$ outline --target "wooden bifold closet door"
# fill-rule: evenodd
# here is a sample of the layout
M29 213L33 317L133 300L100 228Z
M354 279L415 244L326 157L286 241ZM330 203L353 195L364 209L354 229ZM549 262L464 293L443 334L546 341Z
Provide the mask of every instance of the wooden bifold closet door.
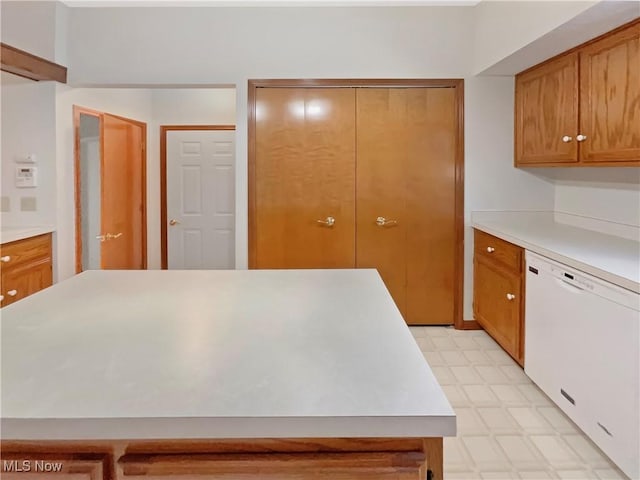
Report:
M250 215L250 268L376 268L408 324L453 324L456 311L456 258L458 250L456 231L456 166L459 120L456 88L413 87L409 88L371 87L315 88L256 88L251 210Z
M257 91L256 105L255 156L255 195L256 199L255 234L255 261L252 268L355 268L355 99L353 89L289 88L262 88Z
M455 90L451 88L362 88L357 90L357 266L377 268L407 323L412 324L452 324L454 319L455 265L455 175L456 127Z

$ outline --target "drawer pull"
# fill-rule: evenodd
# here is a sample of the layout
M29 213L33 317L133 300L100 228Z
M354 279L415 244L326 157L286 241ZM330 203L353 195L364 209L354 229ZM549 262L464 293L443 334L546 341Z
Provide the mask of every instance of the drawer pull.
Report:
M16 296L18 292L16 291L18 290L12 289L14 290L9 290L7 293L8 295L14 297L12 296Z
M562 389L561 388L560 393L573 405L575 405L575 400Z
M515 299L515 295L510 293L508 293L507 292L506 297L509 301L513 301Z
M0 261L4 262L5 263L9 262L11 259L11 257L7 255L8 256L4 256L0 257Z
M495 248L490 246L488 246L486 250L487 250L488 253L493 253L495 250Z
M614 437L613 436L610 431L599 422L597 422L597 425L608 435L612 437Z

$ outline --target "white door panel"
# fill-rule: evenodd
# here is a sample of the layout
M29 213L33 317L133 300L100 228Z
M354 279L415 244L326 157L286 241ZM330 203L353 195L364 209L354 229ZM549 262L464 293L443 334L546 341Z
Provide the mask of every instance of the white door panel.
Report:
M170 223L167 228L168 269L234 269L235 255L235 194L234 190L235 156L235 132L226 130L167 131L167 216ZM175 220L175 224L171 226L171 220Z

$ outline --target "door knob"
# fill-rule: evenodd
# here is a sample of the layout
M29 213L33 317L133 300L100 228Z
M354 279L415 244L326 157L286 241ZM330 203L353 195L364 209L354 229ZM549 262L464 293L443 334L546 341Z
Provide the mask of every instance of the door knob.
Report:
M377 225L382 227L387 226L392 226L397 225L398 222L395 220L390 220L385 218L385 217L380 216L376 218L376 223Z
M119 233L115 234L106 233L106 238L107 240L116 239L123 235L120 231Z
M495 250L495 248L490 246L488 246L486 250L487 250L488 253L493 253Z
M169 223L170 226L174 226L181 223L181 222L175 219L171 219L169 222Z
M317 223L330 227L332 227L335 223L335 218L331 216L329 216L324 220L317 220Z
M9 290L7 293L8 295L14 297L12 296L16 296L18 292L16 291L18 290L12 289L14 290Z
M0 295L0 301L1 303L4 299L4 296L2 295Z
M582 142L586 140L587 138L587 136L586 135L578 134L576 138L578 142Z
M1 262L6 263L10 261L11 259L11 257L7 255L8 256L4 256L0 257L0 261L3 261Z
M506 296L509 301L511 301L515 299L515 295L510 293L506 293L508 294Z
M567 135L566 135L562 137L562 141L565 143L568 143L572 141L572 137Z

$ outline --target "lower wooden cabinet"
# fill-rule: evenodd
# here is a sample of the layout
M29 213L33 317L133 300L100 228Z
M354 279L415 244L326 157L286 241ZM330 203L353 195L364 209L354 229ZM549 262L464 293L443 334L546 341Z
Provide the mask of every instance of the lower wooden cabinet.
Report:
M521 248L480 231L475 230L474 276L474 297L473 302L475 319L502 347L505 351L517 361L520 365L524 365L524 319L523 312L524 304L523 271L522 267L523 257Z
M9 480L47 480L51 478L62 480L187 480L373 480L443 480L443 438L431 438L328 438L280 439L141 440L123 441L58 441L0 442L1 454L2 478Z
M51 233L3 244L0 248L0 306L6 306L45 288L52 285L52 256Z
M30 453L24 454L3 452L1 466L3 480L47 480L51 478L58 480L109 480L107 473L110 471L110 461L108 456L88 454Z

